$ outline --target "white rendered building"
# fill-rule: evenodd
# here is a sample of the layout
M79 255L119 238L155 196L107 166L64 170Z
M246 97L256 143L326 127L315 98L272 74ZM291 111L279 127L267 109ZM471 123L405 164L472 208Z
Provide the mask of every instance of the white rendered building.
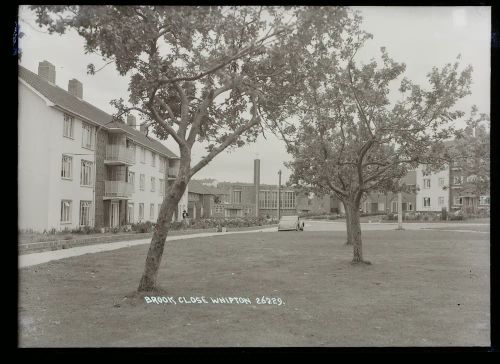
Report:
M159 209L168 186L178 173L179 158L161 143L147 136L145 128L141 124L141 130L136 129L134 116L129 116L127 124L112 120L112 116L83 100L83 86L77 79L70 80L67 91L55 85L55 67L45 60L39 64L38 75L19 65L18 164L18 228L24 230L30 229L36 231L73 229L81 226L114 227L141 221L156 221ZM187 209L187 189L179 204L174 219L181 220L182 211Z

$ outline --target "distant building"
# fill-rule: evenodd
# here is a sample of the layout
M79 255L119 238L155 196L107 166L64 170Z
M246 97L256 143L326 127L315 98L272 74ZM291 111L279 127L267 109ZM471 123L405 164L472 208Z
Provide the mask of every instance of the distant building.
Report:
M197 180L191 180L188 185L188 211L190 218L194 219L199 218L208 218L217 215L216 210L216 206L221 199L223 192L216 188L208 185L205 185Z
M219 203L215 203L215 211L214 216L233 217L255 216L274 217L278 217L278 185L266 185L260 184L260 159L254 160L254 183L226 182L217 183L217 195ZM293 215L297 214L297 207L296 194L295 190L286 186L281 186L281 202L280 211L282 216L287 215Z
M380 191L382 192L371 192L365 197L361 204L361 210L365 213L398 213L398 194L396 193ZM416 192L402 192L402 212L408 212L415 211L417 204L417 197ZM404 184L414 190L416 187L417 171L413 170L408 172L406 176L401 179ZM342 204L341 211L344 211Z
M333 196L326 195L322 196L318 196L313 194L305 193L297 193L297 211L302 214L306 213L315 214L322 214L339 213L339 205L341 202Z

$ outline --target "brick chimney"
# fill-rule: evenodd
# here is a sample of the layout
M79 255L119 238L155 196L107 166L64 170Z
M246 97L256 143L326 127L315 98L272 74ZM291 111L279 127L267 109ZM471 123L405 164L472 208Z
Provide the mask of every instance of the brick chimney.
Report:
M70 79L68 83L68 92L74 96L80 99L83 99L83 86L81 82L76 79Z
M144 134L147 134L148 128L147 124L144 122L140 124L140 132Z
M128 115L127 118L127 125L128 125L134 128L135 129L136 124L136 120L135 116L131 115Z
M49 62L45 60L43 62L39 62L38 69L38 75L49 82L53 84L55 84L55 79L56 75L55 66Z
M254 162L254 181L256 197L255 208L256 217L260 216L259 215L259 205L260 185L260 159L255 159Z

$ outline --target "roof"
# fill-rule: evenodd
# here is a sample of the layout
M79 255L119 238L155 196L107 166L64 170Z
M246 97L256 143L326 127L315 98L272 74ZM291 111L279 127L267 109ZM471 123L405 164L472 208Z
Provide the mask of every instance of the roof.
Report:
M202 195L209 194L211 193L205 188L207 187L204 186L199 182L195 180L191 180L188 184L188 189L189 193L202 194Z
M196 180L190 180L188 184L188 191L191 193L206 195L220 195L225 194L225 192L217 188L210 186L203 185L202 183Z
M106 129L113 128L119 128L131 135L136 142L144 146L170 158L178 158L178 156L158 141L150 138L145 135L138 130L124 123L113 121L113 116L96 107L89 103L74 96L65 90L56 85L50 83L35 73L20 65L18 76L37 91L53 103L59 107L84 118L90 120Z

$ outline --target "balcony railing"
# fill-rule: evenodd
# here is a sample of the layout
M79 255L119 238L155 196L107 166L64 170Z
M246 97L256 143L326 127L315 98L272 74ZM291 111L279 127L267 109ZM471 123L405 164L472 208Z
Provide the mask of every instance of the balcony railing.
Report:
M106 150L105 163L110 164L126 164L130 165L135 163L135 155L134 150L126 147L125 145L111 144L106 146Z
M111 198L130 198L133 193L133 184L128 182L122 181L105 181L105 192L104 197Z

